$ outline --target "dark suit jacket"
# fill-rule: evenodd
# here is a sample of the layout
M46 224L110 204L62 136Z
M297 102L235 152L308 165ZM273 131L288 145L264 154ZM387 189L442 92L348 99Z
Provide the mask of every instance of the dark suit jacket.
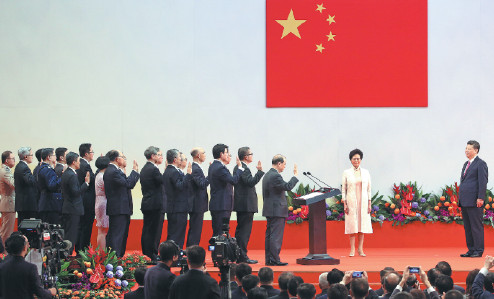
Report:
M167 198L167 213L180 213L189 212L190 209L189 204L189 195L188 191L189 183L192 178L190 174L185 175L179 171L176 167L172 165L168 165L164 172L163 176L165 191Z
M475 299L490 299L494 298L494 294L491 293L485 290L484 289L484 282L485 278L484 274L483 274L479 272L476 276L473 283L472 288L472 295L473 295Z
M231 298L234 299L247 299L247 295L244 292L242 287L240 285L239 287L232 291L231 294Z
M163 263L159 262L157 265L147 269L145 276L144 283L145 299L154 299L169 298L170 288L172 284L176 277L171 271L170 273L170 268Z
M163 183L163 177L158 168L152 162L147 162L142 169L140 174L140 178L141 188L143 196L141 204L141 211L163 210L165 206L165 199Z
M86 191L88 186L85 182L80 186L77 175L72 169L68 168L63 174L61 179L62 183L63 204L62 209L62 214L84 215L84 209L82 197Z
M40 197L38 205L39 211L52 211L61 212L62 208L62 199L60 191L61 184L61 180L56 174L53 168L51 168L48 164L43 162L40 166L37 179L38 179L38 185L40 192Z
M286 291L281 290L280 294L276 296L271 297L268 299L289 299L290 297L287 291L285 290Z
M260 287L265 289L267 291L268 295L268 297L271 297L276 296L280 294L280 290L279 289L275 289L273 286L265 285L260 285Z
M42 288L40 278L37 271L37 267L35 265L25 261L23 257L17 256L10 256L0 263L0 298L13 298L17 299L34 298L33 293L39 298L51 298L51 295L49 291Z
M264 174L264 171L258 170L254 177L250 170L245 163L242 162L242 166L244 169L237 184L235 185L234 192L234 206L233 210L239 212L258 212L258 199L255 187L256 184L260 181ZM236 172L239 167L235 165L234 172Z
M477 199L481 199L485 200L486 194L486 190L488 179L488 168L486 163L481 159L477 156L471 164L464 175L463 174L468 163L468 161L464 163L461 173L461 179L459 195L459 205L462 207L476 207L476 203Z
M196 163L192 163L192 180L190 184L189 195L192 200L192 205L191 212L198 213L202 213L208 211L208 198L207 187L209 184L208 178L206 178L200 166Z
M15 199L15 211L38 211L38 206L37 193L38 193L36 180L27 164L21 161L17 165L15 168L14 173Z
M90 174L90 180L89 185L86 191L83 196L83 202L85 210L94 213L95 203L95 175L93 172L89 163L81 157L80 160L80 169L76 170L78 178L79 184L85 183L85 177L88 171Z
M145 297L144 291L144 287L143 286L139 286L138 289L132 292L130 292L124 295L124 299L144 299Z
M298 181L297 177L292 177L289 182L285 182L281 176L276 169L272 168L264 176L262 188L263 192L263 216L268 217L288 217L288 207L285 192L291 190L295 186Z
M209 206L210 211L232 211L233 207L233 187L238 181L242 172L240 169L237 169L232 176L229 170L219 160L215 160L210 166L208 172L208 177L210 184L210 192L211 196Z
M191 269L184 274L176 278L172 285L170 289L169 299L213 299L220 298L220 290L217 282L211 277L198 270Z
M115 165L110 163L105 172L103 178L107 200L107 215L132 215L133 211L133 206L131 190L136 184L139 179L139 173L133 170L128 177Z

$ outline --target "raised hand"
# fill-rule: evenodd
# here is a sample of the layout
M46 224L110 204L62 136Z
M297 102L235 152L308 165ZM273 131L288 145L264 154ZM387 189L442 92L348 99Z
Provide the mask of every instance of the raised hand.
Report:
M85 179L85 181L88 185L90 182L90 173L89 170L86 174Z
M192 173L192 165L190 161L187 166L187 173L190 174Z
M259 160L256 168L258 169L256 170L262 171L262 165L260 160Z
M294 176L298 176L298 169L296 164L294 164Z
M134 160L133 163L133 171L134 169L137 173L138 171L138 165L136 160Z
M241 167L241 162L239 158L238 157L237 155L236 159L236 163L238 167Z

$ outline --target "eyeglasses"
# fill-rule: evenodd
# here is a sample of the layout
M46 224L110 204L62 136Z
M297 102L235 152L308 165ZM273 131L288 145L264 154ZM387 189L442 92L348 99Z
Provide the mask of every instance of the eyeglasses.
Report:
M250 153L245 156L250 156L254 154L252 153Z
M11 157L7 158L8 159L15 160L15 157L9 158Z
M90 152L87 153L89 154L94 154L94 151L90 151Z
M118 157L123 159L126 160L127 159L126 156L118 156L117 159Z

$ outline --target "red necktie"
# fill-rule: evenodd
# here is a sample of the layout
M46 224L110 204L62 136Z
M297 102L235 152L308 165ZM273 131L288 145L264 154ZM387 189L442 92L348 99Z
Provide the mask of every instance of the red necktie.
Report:
M464 172L463 177L464 177L470 165L470 160L467 164L466 168Z

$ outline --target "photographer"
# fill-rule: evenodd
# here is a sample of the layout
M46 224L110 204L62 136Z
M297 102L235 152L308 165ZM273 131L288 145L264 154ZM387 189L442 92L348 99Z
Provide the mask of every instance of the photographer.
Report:
M39 298L49 298L56 295L56 288L51 288L47 290L42 288L39 276L35 265L25 261L24 257L27 253L29 248L29 244L26 237L18 233L14 233L5 242L7 251L9 255L0 266L0 298L14 298L18 299L27 298L34 298L34 294Z
M146 299L159 298L168 298L171 285L176 276L170 270L171 265L178 260L179 249L173 241L165 241L160 244L158 251L159 251L160 261L154 266L148 269L145 275L144 282L144 291Z

